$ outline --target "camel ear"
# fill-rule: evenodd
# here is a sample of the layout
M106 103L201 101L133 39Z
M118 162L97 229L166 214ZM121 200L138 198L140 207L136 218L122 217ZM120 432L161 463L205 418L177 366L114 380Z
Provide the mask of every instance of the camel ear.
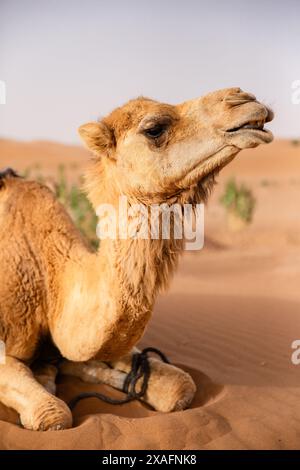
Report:
M103 121L98 122L90 122L79 127L78 131L80 136L88 148L95 154L101 156L101 155L112 156L113 150L115 146L115 141L114 137L113 130L106 125Z

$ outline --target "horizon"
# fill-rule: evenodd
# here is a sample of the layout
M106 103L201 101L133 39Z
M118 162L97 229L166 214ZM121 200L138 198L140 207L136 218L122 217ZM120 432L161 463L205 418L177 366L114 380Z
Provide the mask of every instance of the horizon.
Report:
M71 3L66 0L48 3L29 0L25 4L17 0L2 0L0 7L0 79L6 83L6 104L0 104L1 138L23 141L47 141L78 145L80 140L77 134L78 127L85 122L102 117L131 98L142 95L173 104L197 97L220 88L238 86L255 94L258 99L275 110L275 120L269 126L276 138L300 138L300 105L292 103L293 83L300 79L300 48L298 19L300 15L300 2L289 0L275 7L270 0L255 1L250 3L231 0L225 4L212 0L209 5L194 0L166 2L162 5L156 0L149 4L143 1L131 0L131 9L119 0L113 0L110 4L89 0L83 4L76 0Z

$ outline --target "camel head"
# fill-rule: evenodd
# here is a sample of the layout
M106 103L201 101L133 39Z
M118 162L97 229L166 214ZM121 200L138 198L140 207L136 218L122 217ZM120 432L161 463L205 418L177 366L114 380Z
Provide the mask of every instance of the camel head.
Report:
M87 177L87 185L92 201L96 204L104 201L103 187L106 187L106 197L108 191L126 195L142 203L162 202L182 198L186 193L186 200L199 202L204 199L214 180L214 176L233 159L240 150L271 142L273 137L270 131L264 129L264 124L273 119L273 113L265 106L257 101L254 95L244 92L239 88L230 88L213 92L205 96L177 105L166 104L142 97L131 101L116 110L99 122L91 122L80 127L79 132L88 147L96 157L92 172Z

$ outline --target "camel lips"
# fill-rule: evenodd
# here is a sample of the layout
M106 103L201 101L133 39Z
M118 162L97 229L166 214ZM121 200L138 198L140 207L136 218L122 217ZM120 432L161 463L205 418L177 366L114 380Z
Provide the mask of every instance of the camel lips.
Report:
M233 128L230 129L226 132L235 132L242 129L259 130L263 131L264 129L264 120L261 120L257 121L250 121L240 126Z

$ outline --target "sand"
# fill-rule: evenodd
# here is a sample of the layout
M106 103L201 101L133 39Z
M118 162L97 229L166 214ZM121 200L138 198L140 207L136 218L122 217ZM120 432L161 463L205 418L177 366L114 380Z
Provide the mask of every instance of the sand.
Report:
M158 347L168 355L171 361L190 371L197 384L198 391L191 408L183 412L168 414L157 413L138 402L116 407L91 399L82 402L76 407L74 428L66 431L41 433L24 430L19 425L16 413L0 405L0 449L300 449L300 367L291 363L291 342L300 338L299 286L300 264L300 148L287 141L276 141L271 145L244 152L220 175L218 185L206 210L206 242L203 251L186 253L168 293L161 295L141 345ZM64 163L73 176L81 172L87 161L87 153L82 149L40 142L24 143L0 141L0 166L11 166L20 170L37 163L51 173L59 163ZM253 189L257 203L257 208L252 225L241 232L233 233L228 229L224 210L218 202L225 183L230 175L234 175ZM80 391L98 390L118 397L122 394L105 386L88 385L69 377L62 377L59 384L59 396L68 400Z

